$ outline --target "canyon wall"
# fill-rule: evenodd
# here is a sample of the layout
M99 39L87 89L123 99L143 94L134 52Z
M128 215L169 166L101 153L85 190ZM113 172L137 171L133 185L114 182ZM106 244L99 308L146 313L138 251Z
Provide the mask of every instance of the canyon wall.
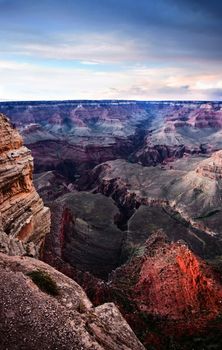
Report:
M32 254L37 255L39 254L46 235L50 230L50 212L48 208L44 206L43 202L36 191L32 181L33 163L33 159L29 150L23 145L23 141L17 130L12 126L7 118L1 114L0 117L0 229L4 238L4 244L2 244L2 250L7 252L13 253L12 245L10 241L14 241L17 248L22 250L22 243L25 243L27 252L32 248ZM15 253L19 251L15 250Z
M173 101L169 102L117 101L40 101L36 102L10 102L0 103L0 110L10 116L12 122L16 124L24 138L26 144L30 148L35 159L35 172L41 172L47 170L57 170L61 174L74 181L76 175L82 174L86 170L102 162L120 157L147 166L154 166L160 163L169 163L188 154L203 154L220 149L222 145L221 139L222 133L222 108L220 102L203 103L199 101L193 102Z
M12 126L7 118L1 114L0 119L0 278L1 282L0 287L0 348L18 350L22 349L26 350L53 349L51 348L83 350L91 349L100 350L132 350L144 350L144 348L120 313L116 306L112 303L108 303L94 307L80 286L75 282L41 261L29 257L38 257L42 251L45 239L50 230L50 213L49 208L45 207L42 200L36 191L32 181L33 159L29 150L23 145L23 141L17 130Z

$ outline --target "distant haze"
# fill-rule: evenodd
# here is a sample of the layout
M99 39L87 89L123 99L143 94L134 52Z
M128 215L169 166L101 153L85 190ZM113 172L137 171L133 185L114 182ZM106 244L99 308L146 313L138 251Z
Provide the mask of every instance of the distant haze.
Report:
M0 100L102 99L175 100L222 100L222 2L214 0L92 0L41 0L37 1L19 0L0 0L0 51Z

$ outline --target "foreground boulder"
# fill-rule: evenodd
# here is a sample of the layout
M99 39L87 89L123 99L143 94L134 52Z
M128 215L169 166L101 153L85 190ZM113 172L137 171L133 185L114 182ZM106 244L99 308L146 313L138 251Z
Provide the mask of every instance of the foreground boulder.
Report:
M113 303L108 303L94 308L84 292L78 284L46 264L37 260L27 257L13 257L0 253L0 277L1 281L0 288L0 349L15 349L31 350L48 349L83 350L88 349L103 350L140 350L144 349L116 307Z

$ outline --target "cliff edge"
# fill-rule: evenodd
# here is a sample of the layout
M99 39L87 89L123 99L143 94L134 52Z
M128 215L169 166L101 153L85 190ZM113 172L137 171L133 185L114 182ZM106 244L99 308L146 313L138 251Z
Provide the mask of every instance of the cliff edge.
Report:
M32 181L33 165L33 159L29 150L23 145L23 141L17 130L13 127L9 121L4 115L0 114L0 228L1 242L0 251L4 252L11 255L22 254L27 253L37 257L38 256L46 235L50 230L50 212L49 208L45 207L42 200L36 191Z

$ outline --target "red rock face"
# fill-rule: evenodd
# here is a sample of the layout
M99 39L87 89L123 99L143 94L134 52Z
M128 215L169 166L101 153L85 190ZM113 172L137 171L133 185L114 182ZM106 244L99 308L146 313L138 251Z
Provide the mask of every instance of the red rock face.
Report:
M113 300L132 328L148 349L152 346L156 349L166 349L166 345L171 338L177 344L182 344L184 337L203 336L203 332L215 335L222 330L222 323L215 323L222 312L222 286L217 275L210 266L193 254L183 242L169 243L162 231L152 235L145 245L126 263L114 271L110 276L108 283L93 277L90 273L82 272L64 261L52 252L46 255L46 261L70 277L76 280L85 290L95 305ZM182 349L190 349L189 344Z
M112 275L109 284L110 292L105 291L104 294L110 293L135 331L149 348L150 345L157 346L157 349L165 349L167 338L171 336L180 343L183 336L188 335L197 334L211 327L211 323L222 313L222 286L211 268L202 260L198 258L182 243L170 243L166 241L162 233L156 233L147 242L144 253L140 256L136 256L128 263L116 270ZM215 334L222 328L222 324L220 322L214 329ZM155 324L154 332L148 328Z
M149 314L167 317L168 319L182 321L185 325L190 326L196 320L197 322L204 319L208 320L213 318L219 313L222 294L222 288L216 282L209 268L199 259L185 246L177 243L173 244L164 243L154 252L150 252L146 253L141 268L138 281L135 288L136 302L140 310Z

